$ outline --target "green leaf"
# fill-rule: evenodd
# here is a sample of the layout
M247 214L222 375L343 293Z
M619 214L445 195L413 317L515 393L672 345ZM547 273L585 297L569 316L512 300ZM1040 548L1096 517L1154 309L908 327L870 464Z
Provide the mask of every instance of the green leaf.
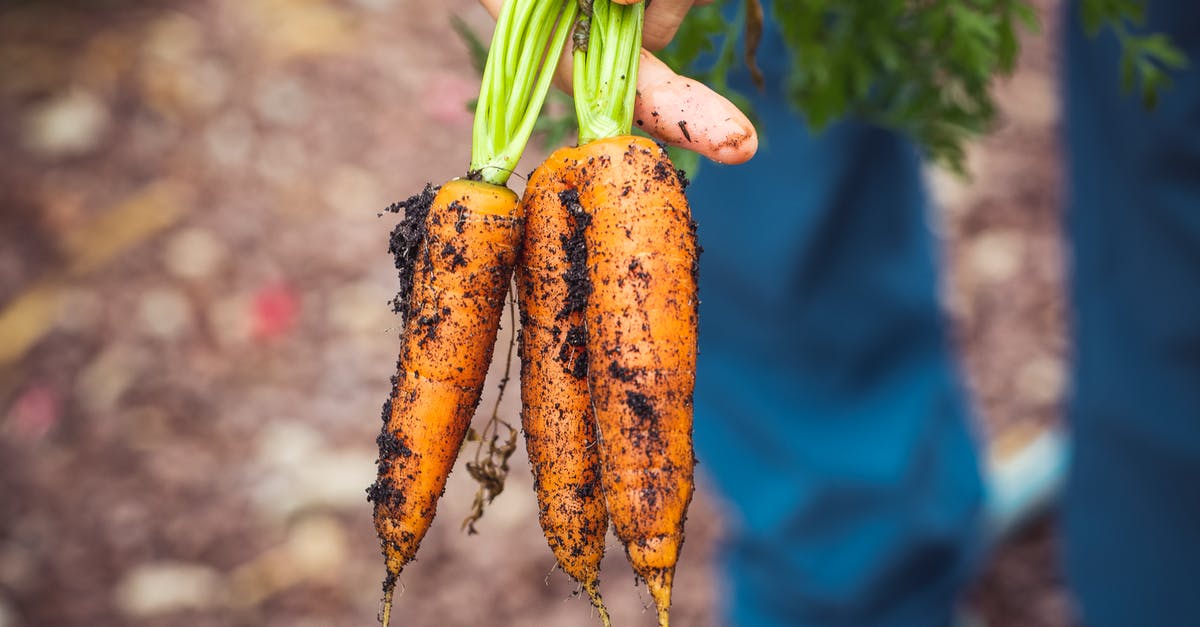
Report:
M669 47L660 54L660 59L677 72L683 71L702 54L715 51L714 40L727 32L726 23L720 11L722 1L708 6L695 8L690 11L687 18L681 25Z
M534 133L538 138L541 145L546 151L551 151L564 144L570 136L576 135L577 129L573 100L570 96L558 91L553 91L548 95L547 102L534 126Z
M1125 49L1121 55L1119 65L1119 69L1122 89L1127 92L1133 88L1137 77L1138 70L1138 66L1136 54L1133 50Z
M910 134L929 158L962 172L966 142L990 129L997 109L989 90L993 78L1014 71L1019 54L1021 30L1036 33L1041 28L1032 0L927 0L783 0L774 3L766 27L780 30L793 72L785 79L784 92L811 127L818 129L848 114ZM1139 87L1143 102L1153 102L1161 90L1170 87L1170 72L1187 67L1187 57L1161 34L1132 34L1127 30L1145 21L1145 0L1081 0L1079 17L1091 35L1107 28L1116 32L1123 50L1119 71L1130 88ZM732 42L742 27L740 20L725 22L722 13L742 16L742 0L720 0L709 6L693 10L663 57L672 68L698 78L729 97L728 73L739 66ZM705 65L696 62L704 55Z
M477 35L461 18L456 15L450 17L452 28L467 47L472 65L478 75L482 75L487 58L488 48Z
M1041 33L1041 25L1036 10L1030 5L1022 3L1015 3L1012 8L1014 13L1025 29L1034 34Z
M1173 45L1168 37L1162 34L1151 34L1141 39L1141 48L1146 55L1152 58L1158 63L1168 68L1177 70L1186 68L1188 64L1187 56L1180 49Z

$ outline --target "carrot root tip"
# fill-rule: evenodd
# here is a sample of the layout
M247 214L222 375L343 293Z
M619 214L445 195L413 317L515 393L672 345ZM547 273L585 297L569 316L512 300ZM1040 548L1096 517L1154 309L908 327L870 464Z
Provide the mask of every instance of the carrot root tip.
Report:
M395 580L389 575L388 581L385 584L383 592L382 607L379 620L383 627L388 627L390 623L390 617L395 587Z
M606 627L611 627L611 621L605 605L599 592L597 580L593 580L584 585L584 590L588 595L591 603L598 613L603 626Z

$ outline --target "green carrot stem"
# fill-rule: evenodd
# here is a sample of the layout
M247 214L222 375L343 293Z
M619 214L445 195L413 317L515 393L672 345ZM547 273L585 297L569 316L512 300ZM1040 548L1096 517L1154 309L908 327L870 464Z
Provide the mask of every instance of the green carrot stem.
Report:
M608 0L592 0L592 17L581 20L589 20L586 46L576 45L573 58L575 107L580 130L579 143L584 144L601 138L631 134L644 13L644 3L621 5Z
M549 89L559 53L563 48L578 10L575 0L507 0L502 7L485 66L475 113L472 137L472 153L468 176L497 185L505 184L523 153Z
M553 34L556 23L554 19L562 8L551 2L542 2L535 13L534 18L528 25L528 30L522 35L523 39L535 41L548 41ZM508 94L508 105L505 117L505 124L509 129L518 126L524 112L520 102L526 95L518 91L514 91ZM510 73L516 74L512 84L519 85L526 85L532 83L537 72L542 68L544 64L521 63L518 59L515 65L510 65Z

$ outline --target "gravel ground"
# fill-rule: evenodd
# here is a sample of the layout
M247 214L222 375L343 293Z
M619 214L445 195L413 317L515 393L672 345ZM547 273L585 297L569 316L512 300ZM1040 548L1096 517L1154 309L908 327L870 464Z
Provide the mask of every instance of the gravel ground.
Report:
M117 626L366 625L375 618L382 567L363 492L374 474L376 419L395 360L397 322L388 311L396 280L385 242L395 218L378 211L424 184L462 171L468 159L471 118L463 105L477 90L467 55L450 30L448 16L457 13L480 33L490 30L489 18L469 0L276 0L24 1L0 6L0 110L0 494L0 627L51 625ZM997 87L1004 111L999 131L970 151L975 179L969 184L932 174L949 271L946 298L981 419L981 434L996 441L1056 422L1065 379L1054 68L1052 49L1041 39L1030 42L1020 74ZM404 579L397 612L404 625L593 625L596 617L553 563L538 529L530 476L518 451L508 489L490 508L475 537L459 533L474 490L465 472L453 473L437 522ZM1053 524L1044 523L1002 548L970 600L991 625L1067 625L1071 612L1053 563ZM703 488L693 505L673 616L679 625L713 625L720 582L713 565L722 526L721 507ZM603 588L617 625L652 625L653 614L611 537ZM509 394L501 412L516 417L515 395Z

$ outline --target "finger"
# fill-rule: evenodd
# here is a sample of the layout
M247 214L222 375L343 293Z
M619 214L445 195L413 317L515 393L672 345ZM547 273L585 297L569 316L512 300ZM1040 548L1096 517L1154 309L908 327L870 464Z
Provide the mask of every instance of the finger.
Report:
M648 51L642 49L634 115L636 124L660 141L694 151L716 162L730 164L744 163L754 156L758 145L757 133L747 117L729 101L701 83L678 75ZM572 93L571 43L568 39L564 53L559 59L554 82L563 92ZM498 15L502 0L480 0L494 17Z
M693 0L656 0L647 6L645 13L643 32L643 45L648 49L654 51L660 50L671 41L678 29L681 22L694 4Z
M744 163L755 155L758 145L757 133L750 121L735 105L700 82L676 74L667 66L647 51L642 50L638 82L638 93L634 112L636 124L648 133L663 142L694 151L718 163L733 164Z
M479 0L480 2L489 13L494 20L498 18L503 0Z
M640 56L637 93L634 106L634 123L659 141L695 152L715 162L727 164L743 164L755 155L758 145L757 133L749 119L731 102L702 83L677 74L650 52L643 49ZM554 83L567 93L571 94L572 74L569 52L560 59Z
M643 32L643 46L651 50L660 50L672 40L682 20L693 5L701 6L709 4L714 0L656 0L647 7ZM495 20L498 16L503 0L479 0ZM633 4L643 0L612 0L621 4Z
M643 45L648 49L655 51L662 49L672 40L681 22L693 5L708 5L714 0L656 0L646 6L645 12L643 34ZM644 0L612 0L616 4L630 5L635 4Z

